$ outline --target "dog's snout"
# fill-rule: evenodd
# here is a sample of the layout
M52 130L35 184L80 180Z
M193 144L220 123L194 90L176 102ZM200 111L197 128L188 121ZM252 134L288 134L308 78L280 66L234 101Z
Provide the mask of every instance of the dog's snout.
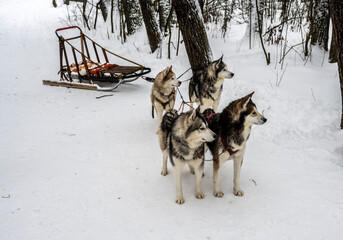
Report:
M178 87L179 86L183 83L179 81L178 83Z
M213 134L213 138L216 139L217 137L217 136L214 132Z
M231 73L231 77L235 76L234 75L234 73Z
M262 119L263 123L267 122L267 120L268 119L264 118Z

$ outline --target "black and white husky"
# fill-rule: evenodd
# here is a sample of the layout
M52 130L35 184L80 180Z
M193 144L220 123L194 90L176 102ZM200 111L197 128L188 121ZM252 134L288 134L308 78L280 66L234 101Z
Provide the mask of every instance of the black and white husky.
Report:
M223 83L225 78L231 78L235 75L227 69L227 65L222 61L223 55L221 58L209 64L205 70L201 71L196 71L193 76L189 84L189 98L191 102L195 102L199 105L201 105L201 109L204 110L210 107L216 112L219 104L221 95L223 88Z
M182 181L181 176L182 170L185 164L188 164L192 173L195 173L195 197L199 199L205 198L201 186L201 181L204 170L204 161L202 157L205 150L205 142L211 142L216 138L216 134L209 129L206 120L200 112L199 113L199 108L179 115L175 110L168 111L163 117L162 122L158 131L160 147L163 154L163 164L161 174L165 176L168 173L167 168L167 159L169 157L173 170L176 188L176 203L183 204L184 200L182 189Z
M239 178L247 141L250 135L252 124L260 125L265 123L268 120L258 112L256 107L251 98L253 93L248 95L229 104L221 113L215 114L212 109L207 109L204 111L204 115L207 119L209 128L219 136L215 141L207 144L213 156L213 169L214 195L217 197L221 197L225 194L221 191L219 179L219 169L222 164L228 160L234 160L234 177L233 181L234 185L234 194L238 196L243 196L244 193L240 186Z

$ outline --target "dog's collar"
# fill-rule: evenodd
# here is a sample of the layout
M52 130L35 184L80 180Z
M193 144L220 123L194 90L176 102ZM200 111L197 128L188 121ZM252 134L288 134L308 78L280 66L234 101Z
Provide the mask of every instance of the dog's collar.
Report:
M220 136L221 140L221 141L224 147L224 151L228 151L230 155L232 155L238 152L238 150L235 150L235 151L230 148L227 143L224 139L222 135ZM212 116L213 117L214 115L218 115L218 113L211 113L207 118L207 122L208 124Z
M221 140L221 141L224 147L224 152L225 150L229 152L230 155L232 155L238 152L240 150L232 150L230 146L229 147L226 141L225 141L222 135L220 136Z
M219 114L217 113L211 113L207 118L207 123L209 123L210 118L213 117L213 116Z
M167 95L166 95L158 89L159 94L161 94L163 96L168 98L174 94L176 94L174 93L176 92L174 88L171 93Z

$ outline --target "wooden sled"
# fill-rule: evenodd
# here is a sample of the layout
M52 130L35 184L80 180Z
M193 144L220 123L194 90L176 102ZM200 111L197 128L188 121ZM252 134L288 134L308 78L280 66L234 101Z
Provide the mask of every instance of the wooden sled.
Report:
M70 26L72 27L60 28L55 31L55 32L59 40L60 64L60 80L56 81L50 80L43 80L43 84L47 85L68 87L104 91L111 91L116 89L123 83L131 82L136 80L140 77L150 72L151 69L116 54L104 48L84 34L78 26ZM80 31L80 35L66 39L57 32L75 28ZM113 57L118 58L126 62L132 65L125 66L109 63L109 57ZM80 49L76 48L70 41L80 39ZM72 53L73 59L68 58L68 51ZM87 44L93 45L93 51L91 52ZM96 61L91 59L91 56L95 57ZM101 64L101 58L104 60ZM81 60L77 58L81 56Z

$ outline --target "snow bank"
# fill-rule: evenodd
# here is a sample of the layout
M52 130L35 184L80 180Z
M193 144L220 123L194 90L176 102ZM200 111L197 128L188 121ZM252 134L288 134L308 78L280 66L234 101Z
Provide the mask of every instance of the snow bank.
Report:
M229 102L253 91L253 100L269 120L265 125L254 127L248 144L241 176L241 185L246 194L243 198L232 195L232 163L226 163L221 170L222 189L226 195L221 199L215 198L213 194L211 163L206 163L203 184L205 199L199 200L194 197L194 177L185 170L183 176L183 184L186 203L181 206L174 203L175 191L172 175L161 176L162 157L156 136L157 120L151 120L150 92L151 84L140 79L132 83L120 86L111 97L95 99L105 93L82 90L43 86L41 79L58 79L58 46L54 30L62 25L60 17L64 15L64 7L53 9L49 1L8 1L4 1L0 10L0 64L4 70L0 79L0 237L5 240L28 239L245 239L340 239L343 234L343 168L343 133L338 129L340 118L340 102L339 83L336 66L323 62L322 52L315 52L312 61L305 65L291 55L287 60L288 65L281 81L278 85L283 70L273 64L266 67L263 54L256 43L254 50L249 50L242 29L237 26L231 26L231 40L209 39L215 59L224 53L224 60L235 74L234 78L226 81L219 110L223 109ZM107 40L105 34L94 35L97 41L114 51L152 68L152 77L171 63L178 76L188 69L189 65L183 45L179 56L168 61L164 47L162 60L149 53L147 38L143 29L130 38L124 46L117 40ZM188 83L184 83L180 89L186 99ZM181 104L178 97L176 108ZM190 77L188 72L182 79Z

